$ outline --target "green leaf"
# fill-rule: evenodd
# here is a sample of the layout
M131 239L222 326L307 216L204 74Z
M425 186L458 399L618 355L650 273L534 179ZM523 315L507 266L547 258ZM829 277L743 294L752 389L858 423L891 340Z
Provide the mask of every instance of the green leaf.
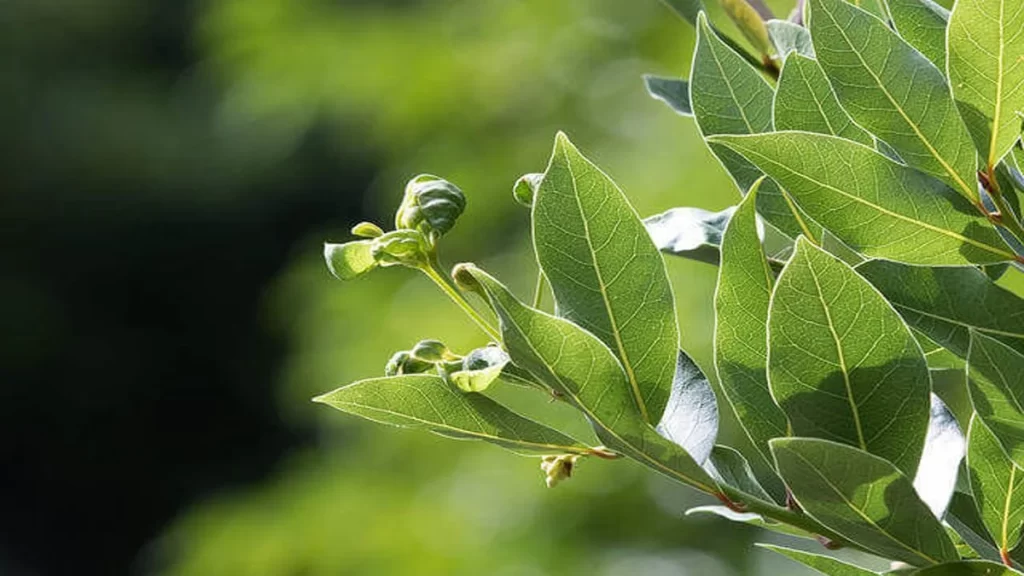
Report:
M911 576L1012 576L1021 574L1021 573L999 564L986 561L976 560L967 560L935 566L913 572Z
M810 30L819 61L843 106L856 122L893 147L909 165L942 178L956 190L973 201L977 201L976 157L970 136L959 116L942 73L930 62L897 35L882 21L842 0L809 0Z
M758 482L746 459L737 451L726 446L719 445L714 447L704 465L705 470L721 484L726 484L744 493L766 502L773 502L772 498Z
M707 23L706 17L702 14L698 22L697 42L691 72L691 101L696 122L703 137L721 134L753 134L772 132L772 103L774 92L761 73L754 68L719 39ZM758 203L758 213L785 234L794 237L801 233L801 228L781 190L771 181L761 187ZM746 193L762 173L749 162L729 149L714 145L709 146L738 186L742 194Z
M615 183L576 149L563 133L558 134L552 156L534 203L533 214L533 235L538 260L551 285L559 313L600 338L619 357L628 378L628 388L644 421L655 423L667 403L678 349L679 334L672 291L662 257L652 242L641 220Z
M960 535L964 542L981 557L991 560L1000 560L999 551L989 535L972 496L963 492L957 491L952 498L946 518L946 522Z
M719 421L716 397L709 381L697 364L684 352L679 350L677 359L670 397L656 429L660 435L685 449L697 463L704 463L711 453L718 435Z
M561 433L519 415L483 395L459 393L439 376L426 374L408 375L362 380L315 398L315 402L323 403L342 411L384 424L430 431L450 438L483 440L520 453L531 454L590 454L592 450Z
M941 71L945 71L946 47L946 28L949 17L949 11L931 0L887 0L893 23L900 36L929 60Z
M939 396L932 394L928 430L924 448L913 483L916 492L937 519L943 518L956 486L960 464L965 454L966 446L965 438L953 414Z
M995 338L1024 353L1024 299L993 283L984 273L969 267L942 267L930 268L911 266L876 259L859 265L856 270L875 286L892 304L908 324L959 356L967 358L970 341L970 331L974 330Z
M499 318L504 345L514 363L530 372L533 376L579 409L591 422L599 438L609 448L623 454L668 477L706 492L718 491L714 481L683 448L658 434L642 417L632 398L628 381L620 364L608 347L592 334L570 322L524 305L494 278L469 263L457 267L455 277L460 286L476 291L485 297Z
M852 542L883 557L902 561L914 566L920 566L958 560L956 549L941 525L918 498L909 480L888 461L846 445L818 439L798 438L780 438L772 441L771 446L780 472L800 506L807 514Z
M783 547L759 543L757 546L774 552L789 558L799 563L809 567L822 574L829 576L878 576L878 573L864 569L831 557Z
M1024 5L1018 0L957 0L950 16L948 30L948 73L955 101L980 153L987 166L995 167L1021 135L1021 121L1015 110L1024 109Z
M332 275L341 280L350 280L376 267L377 262L372 253L371 247L373 243L371 240L361 240L340 244L324 243L324 257L327 265Z
M771 302L768 327L768 373L772 395L789 418L794 435L829 439L855 446L890 461L911 478L916 471L925 440L930 408L930 380L927 365L919 346L902 320L877 291L846 264L799 238L795 254L779 278Z
M784 412L776 405L769 392L767 376L767 326L769 301L775 279L765 256L757 233L755 206L758 191L755 185L737 208L725 232L722 243L722 259L715 298L715 364L721 387L739 422L757 452L756 456L771 469L772 459L767 445L770 439L787 435L787 420Z
M686 511L687 516L698 514L713 515L735 522L744 523L784 535L810 539L815 540L818 536L789 525L767 520L758 514L747 512L738 512L722 505L710 505L691 508Z
M972 206L936 180L889 159L868 147L834 136L786 131L750 136L713 136L708 141L729 147L753 162L781 185L807 214L854 250L865 255L924 265L956 265L996 263L1016 258L998 234Z
M700 0L662 0L664 4L669 7L680 16L692 24L695 24L699 13L703 10L703 6Z
M693 116L689 93L689 84L688 80L647 75L643 76L644 81L648 94L652 97L665 103L675 112L684 116Z
M780 58L785 58L788 53L793 51L810 58L814 58L815 54L809 31L803 26L784 20L770 20L765 23L770 37Z
M854 123L847 113L842 109L823 72L816 61L800 54L794 53L787 57L781 72L774 102L774 125L777 130L800 130L843 137L870 146L874 144L872 136Z
M1024 390L1024 356L997 340L976 332L972 332L968 363L969 386L971 398L977 413L1000 441L1014 462L1024 468Z
M980 418L976 416L972 419L969 429L969 450L967 456L970 484L978 510L984 524L1003 556L1016 547L1021 537L1021 528L1024 521L1024 469L1018 466L1009 458L997 439Z

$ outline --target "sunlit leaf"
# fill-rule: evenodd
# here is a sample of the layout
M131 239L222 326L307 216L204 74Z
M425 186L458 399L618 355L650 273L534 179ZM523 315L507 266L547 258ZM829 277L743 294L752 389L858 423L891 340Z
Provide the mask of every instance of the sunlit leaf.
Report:
M941 71L945 71L946 49L946 29L950 11L931 0L887 0L887 2L894 26L902 38L927 58Z
M899 560L914 566L922 566L958 560L956 549L941 525L918 498L909 480L888 461L846 445L819 439L797 438L780 438L772 441L771 446L781 474L801 507L806 513L847 539L884 557Z
M673 379L671 393L663 414L656 428L661 435L682 447L699 463L703 463L711 453L718 435L719 417L716 397L709 381L698 365L684 352L680 350L677 357L676 368Z
M646 89L650 96L667 104L672 110L681 115L688 116L693 116L689 93L689 82L684 79L669 78L650 75L644 75L644 80Z
M619 357L628 380L628 389L644 421L656 423L668 400L678 350L679 334L672 292L663 260L640 219L621 191L610 178L586 158L560 133L557 137L551 159L534 202L533 215L533 236L538 260L551 285L559 313L600 338Z
M771 302L768 329L768 366L771 394L788 417L794 434L843 442L889 460L911 478L916 471L925 440L928 423L930 380L927 365L920 349L906 325L877 291L845 264L800 238L794 256L781 274Z
M969 429L969 448L967 456L970 484L979 513L984 524L1002 556L1006 556L1020 541L1022 524L1024 520L1024 470L1010 459L997 439L980 418L976 416L971 422Z
M854 123L847 113L842 109L823 72L816 61L800 54L794 53L787 57L781 72L774 103L774 125L777 130L800 130L838 136L870 146L874 144L872 136Z
M739 206L726 229L722 243L723 260L720 267L715 300L716 321L715 328L715 363L721 387L739 422L757 452L756 456L770 469L772 461L767 440L787 435L787 420L785 414L775 403L769 391L767 377L767 326L769 302L774 281L774 275L763 252L757 232L755 206L758 189L755 185Z
M942 178L961 194L975 202L978 197L976 178L976 157L971 138L957 111L942 72L904 41L881 20L842 0L808 0L810 9L810 30L819 61L843 106L856 122L893 147L909 165Z
M789 52L794 51L804 56L813 58L815 54L809 31L803 26L784 20L770 20L766 22L767 30L780 58L785 58Z
M591 422L597 435L608 448L626 455L668 477L706 492L717 492L716 483L682 447L663 437L643 419L631 395L628 380L620 364L608 347L593 335L570 322L524 305L495 279L472 265L461 265L455 275L461 285L483 294L499 318L504 344L514 363L531 372L533 376L579 409Z
M968 364L969 386L972 401L977 413L999 440L1017 465L1024 467L1024 380L1024 356L1001 342L977 332L972 332Z
M1021 136L1021 120L1015 112L1024 108L1024 4L1018 0L957 0L951 13L948 28L948 74L956 103L973 139L987 166L994 168Z
M1009 576L1020 575L1021 573L999 564L981 560L964 560L966 561L954 562L932 567L913 572L911 576Z
M738 512L725 506L717 505L710 505L691 508L686 511L686 515L714 515L735 522L744 523L784 535L810 539L816 539L815 535L788 525L764 519L761 515L747 512Z
M408 375L362 380L315 398L314 401L381 423L429 431L452 438L483 440L520 453L545 454L587 454L592 452L587 447L561 433L519 415L483 395L460 393L438 375L422 374Z
M709 459L705 462L704 467L712 477L716 479L719 483L728 485L742 492L767 502L772 502L772 498L759 483L745 458L737 451L726 446L718 445L711 451Z
M325 243L324 248L324 258L332 275L341 280L350 280L376 267L377 262L372 253L371 247L373 243L371 240L360 240L341 244Z
M783 186L805 212L849 246L861 254L917 264L936 265L984 264L1013 260L1015 256L987 221L965 200L954 194L940 182L904 165L896 163L868 147L838 137L804 132L783 131L770 134L709 137L710 142L728 147L743 155Z
M820 573L829 576L878 576L878 573L844 562L832 557L807 552L799 550L766 544L756 544L760 547L782 555L811 568Z

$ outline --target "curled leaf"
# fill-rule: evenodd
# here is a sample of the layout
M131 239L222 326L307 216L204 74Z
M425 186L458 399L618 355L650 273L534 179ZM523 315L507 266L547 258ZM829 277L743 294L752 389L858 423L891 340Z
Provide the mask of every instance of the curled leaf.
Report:
M403 201L396 213L395 226L399 229L418 230L433 241L450 230L466 207L466 200L461 190L453 184L439 177L427 174L422 174L411 179L407 184Z
M341 280L349 280L359 276L376 267L377 262L372 253L372 243L366 240L349 242L341 244L325 243L324 248L324 257L327 265L332 275Z
M515 183L513 187L513 198L520 204L527 207L531 207L535 196L543 180L544 173L529 173L520 177Z
M510 362L509 355L497 346L487 346L472 351L462 359L461 370L452 372L448 375L452 382L461 390L468 392L481 392L485 390L496 380L501 376L504 369Z
M386 233L382 236L371 241L371 250L373 259L379 264L386 267L400 265L415 268L422 268L429 263L430 246L423 234L416 230L401 229Z

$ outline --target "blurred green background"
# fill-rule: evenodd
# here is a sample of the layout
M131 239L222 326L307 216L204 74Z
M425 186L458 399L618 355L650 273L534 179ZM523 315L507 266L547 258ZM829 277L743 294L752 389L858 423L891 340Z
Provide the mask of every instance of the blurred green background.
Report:
M535 280L526 213L511 200L511 184L523 173L543 170L556 130L561 130L618 181L643 216L684 204L719 210L738 200L734 187L700 140L694 124L645 95L641 74L685 75L689 69L694 31L656 0L0 0L0 127L0 230L5 256L0 292L3 442L0 487L0 575L129 574L238 576L643 574L647 575L806 574L752 545L756 539L779 541L756 530L682 512L705 498L625 462L585 462L571 481L547 490L536 459L518 457L494 447L377 426L309 402L310 397L355 380L380 374L391 353L431 336L460 351L486 342L440 292L410 271L388 269L350 283L333 281L321 262L321 242L347 240L350 225L365 219L388 224L407 178L423 171L443 175L467 192L468 210L443 245L443 262L476 261L525 296ZM685 348L710 371L715 268L673 259L670 264ZM575 414L530 392L499 390L502 399L577 434L588 434ZM782 17L791 6L772 3ZM728 421L722 434L737 438Z

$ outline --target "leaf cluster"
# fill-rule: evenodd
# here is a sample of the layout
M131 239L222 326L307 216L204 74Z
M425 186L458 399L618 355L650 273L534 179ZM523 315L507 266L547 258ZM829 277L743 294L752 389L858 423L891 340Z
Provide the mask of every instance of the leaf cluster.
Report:
M324 248L328 266L337 278L350 279L380 266L402 265L428 275L488 336L488 344L461 355L432 340L395 354L382 377L362 380L320 396L316 401L378 422L489 442L539 459L549 487L569 478L582 460L627 458L715 498L722 504L691 509L822 543L827 550L848 546L890 560L896 572L926 575L1019 574L1024 554L1024 299L995 283L1004 273L1024 271L1022 118L1024 107L1024 0L958 0L951 13L928 0L809 0L782 21L758 1L722 0L723 8L756 51L748 52L713 26L696 0L666 2L698 29L690 78L645 77L649 93L695 123L710 149L734 181L740 201L721 213L683 206L643 220L611 178L559 133L545 171L525 175L512 187L515 200L530 210L539 283L531 303L521 300L494 276L469 262L442 272L437 248L466 206L461 189L433 175L411 180L390 233L365 222L352 231L363 239ZM715 299L714 372L723 394L718 399L705 372L679 347L680 329L664 255L696 259L719 267ZM500 385L526 386L585 414L602 446L591 446L502 406L488 391ZM767 547L827 575L875 574L824 554ZM735 447L718 444L719 404L731 410L750 441ZM553 311L541 305L550 292Z

